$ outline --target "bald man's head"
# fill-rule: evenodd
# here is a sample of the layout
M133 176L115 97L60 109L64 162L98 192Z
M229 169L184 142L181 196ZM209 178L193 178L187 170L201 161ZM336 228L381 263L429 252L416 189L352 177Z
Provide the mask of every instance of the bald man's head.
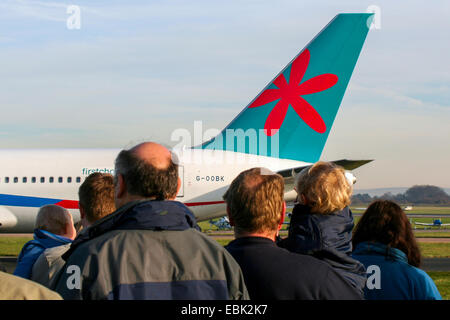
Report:
M170 151L165 147L159 144L152 142L144 142L134 147L130 150L136 157L142 160L151 165L157 169L163 170L168 168L172 159L172 155Z
M115 168L115 181L116 185L123 182L125 188L126 194L135 197L162 200L171 199L175 198L178 190L178 167L172 153L165 147L156 143L150 142L144 142L128 150L121 151L116 159ZM121 197L120 191L118 197Z

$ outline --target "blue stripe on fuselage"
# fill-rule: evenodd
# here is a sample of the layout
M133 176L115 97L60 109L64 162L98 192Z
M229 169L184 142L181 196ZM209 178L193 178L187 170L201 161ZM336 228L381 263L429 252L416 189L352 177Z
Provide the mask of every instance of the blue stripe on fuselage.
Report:
M51 204L55 204L61 201L60 199L46 198L26 196L12 195L4 194L0 194L0 205L7 206L33 207L41 207L45 205Z

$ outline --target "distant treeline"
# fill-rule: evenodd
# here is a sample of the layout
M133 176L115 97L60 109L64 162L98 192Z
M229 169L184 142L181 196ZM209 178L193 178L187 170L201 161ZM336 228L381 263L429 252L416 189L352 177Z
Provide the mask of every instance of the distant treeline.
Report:
M391 200L396 202L400 204L422 204L445 205L450 205L450 196L442 189L436 186L428 185L417 185L410 188L404 193L395 195L390 192L386 193L381 196L376 196L372 197L368 194L359 194L353 195L352 200L352 204L367 204L379 199Z

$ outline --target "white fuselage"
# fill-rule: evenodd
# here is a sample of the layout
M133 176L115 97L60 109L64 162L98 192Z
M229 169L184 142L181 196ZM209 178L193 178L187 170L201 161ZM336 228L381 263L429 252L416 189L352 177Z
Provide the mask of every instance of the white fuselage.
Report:
M72 206L78 199L78 189L80 185L89 174L96 171L114 173L114 161L120 150L116 149L57 149L53 150L0 150L0 233L27 233L33 231L36 215L39 207L45 204L52 203L66 206L73 215L75 221L79 221L79 211ZM176 199L188 205L199 221L222 216L226 214L225 207L222 197L232 181L240 172L253 167L265 167L275 172L281 170L303 166L309 164L299 161L267 157L226 151L193 149L175 150L179 159L179 170L182 186ZM293 190L286 190L286 200L292 200L295 196Z

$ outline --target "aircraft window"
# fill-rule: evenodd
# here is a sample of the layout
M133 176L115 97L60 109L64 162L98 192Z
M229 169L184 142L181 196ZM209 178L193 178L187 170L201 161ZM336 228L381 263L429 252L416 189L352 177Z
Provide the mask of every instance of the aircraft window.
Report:
M41 183L45 183L45 177L41 177L40 180Z
M13 178L14 183L18 183L18 177L14 177L14 180Z
M50 183L53 183L54 182L54 178L52 177L50 177L49 180Z
M32 177L31 180L32 183L36 183L36 177Z
M72 178L71 177L67 177L67 183L71 183L72 182Z
M63 178L61 177L59 177L58 180L59 183L62 183L63 182Z
M76 183L80 183L81 182L81 178L80 177L76 177Z
M23 177L22 181L23 183L27 183L27 177Z
M9 177L5 177L5 183L9 183Z

